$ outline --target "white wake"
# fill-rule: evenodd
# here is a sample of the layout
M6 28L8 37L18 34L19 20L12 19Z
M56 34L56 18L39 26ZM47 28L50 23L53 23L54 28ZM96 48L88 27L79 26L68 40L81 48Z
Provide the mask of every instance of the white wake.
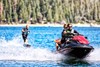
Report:
M13 38L13 40L6 41L5 38L1 38L0 41L0 60L37 60L41 61L48 60L53 60L51 61L56 60L60 60L64 57L60 54L58 54L49 50L50 49L43 48L45 49L41 48L37 48L39 47L35 48L33 47L27 48L23 46L23 41L22 43L21 37L17 37Z

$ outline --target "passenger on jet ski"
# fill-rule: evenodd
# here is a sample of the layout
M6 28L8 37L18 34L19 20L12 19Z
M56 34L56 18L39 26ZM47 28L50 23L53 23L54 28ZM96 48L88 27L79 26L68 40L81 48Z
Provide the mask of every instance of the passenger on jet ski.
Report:
M72 25L71 24L67 24L67 27L65 24L64 28L62 32L62 36L61 43L64 43L65 41L69 41L73 36L77 34L78 35L79 34L76 30L72 29Z
M61 40L59 39L55 40L56 44L56 49L59 50L57 49L62 48L62 44L65 43L69 42L72 37L76 34L79 34L76 30L72 29L72 25L70 24L64 24L63 28L64 28L62 32L62 36Z

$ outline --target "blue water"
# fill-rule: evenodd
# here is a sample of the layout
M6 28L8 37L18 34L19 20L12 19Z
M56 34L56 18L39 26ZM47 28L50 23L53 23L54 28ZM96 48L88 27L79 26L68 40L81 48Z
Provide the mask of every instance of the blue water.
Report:
M99 67L100 63L100 52L99 54L100 50L100 27L74 27L74 29L78 31L80 33L87 37L88 37L88 39L90 43L90 45L92 45L95 49L88 57L82 60L76 59L78 60L71 59L70 61L67 57L66 59L68 59L69 60L64 60L65 58L64 56L60 54L58 54L54 51L56 51L54 40L60 38L61 38L61 31L64 29L61 27L32 27L32 26L29 28L30 32L28 37L28 41L31 46L31 48L27 48L23 46L23 42L21 34L22 27L7 27L1 26L0 29L0 67L35 67L33 66L41 67L57 67L74 66L86 66Z

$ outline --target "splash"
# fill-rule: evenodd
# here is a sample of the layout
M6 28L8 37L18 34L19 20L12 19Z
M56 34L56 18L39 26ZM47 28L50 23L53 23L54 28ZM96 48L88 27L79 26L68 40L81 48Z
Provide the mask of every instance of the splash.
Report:
M22 36L15 36L15 38L14 36L12 40L6 40L5 37L1 37L0 40L0 46L21 46L21 44L23 44L21 37Z
M5 38L1 38L0 41L0 60L22 60L26 61L27 60L32 60L30 61L35 60L42 61L47 60L51 60L52 61L56 60L60 60L64 57L62 55L51 51L49 49L43 48L45 49L41 48L37 48L31 47L32 48L27 48L22 45L24 43L21 41L21 37L16 37L12 40L8 41L5 40Z
M4 37L0 38L0 60L26 60L24 61L29 60L36 60L40 61L49 60L53 61L57 60L61 60L65 59L65 56L62 55L51 51L49 49L43 48L35 48L32 46L31 48L27 48L23 46L23 42L20 35L19 37L17 36L15 37L11 40L9 40L7 41ZM95 48L93 52L89 53L91 54L85 59L88 61L100 61L100 55L99 51L100 53L100 48Z
M91 54L86 58L86 60L91 61L100 61L100 48L95 48L93 52L89 53Z

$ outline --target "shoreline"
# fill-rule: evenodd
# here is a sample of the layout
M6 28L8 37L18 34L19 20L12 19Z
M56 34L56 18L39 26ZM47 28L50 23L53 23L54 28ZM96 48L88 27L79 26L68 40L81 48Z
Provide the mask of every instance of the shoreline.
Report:
M63 27L63 24L29 24L29 26L36 27ZM79 24L72 24L74 28L75 27L100 27L100 25L96 24L83 24L77 23ZM22 27L27 25L25 24L0 24L0 27L10 26L9 27L11 26L12 27Z

